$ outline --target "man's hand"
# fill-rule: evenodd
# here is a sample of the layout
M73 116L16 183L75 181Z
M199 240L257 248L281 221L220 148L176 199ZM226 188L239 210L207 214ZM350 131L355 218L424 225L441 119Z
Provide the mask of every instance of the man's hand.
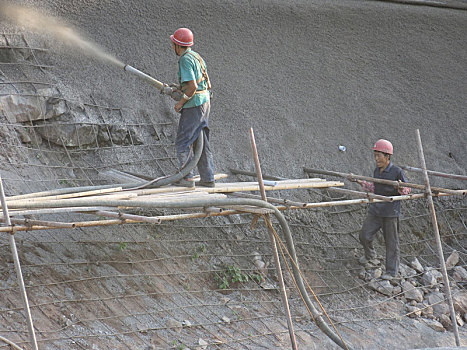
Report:
M397 185L394 186L395 189L397 189L399 194L402 195L407 195L411 193L411 188L407 187L405 187L401 186L402 181L400 180L399 179Z
M181 109L183 108L184 103L181 101L180 101L176 104L175 104L174 108L177 113L181 113Z

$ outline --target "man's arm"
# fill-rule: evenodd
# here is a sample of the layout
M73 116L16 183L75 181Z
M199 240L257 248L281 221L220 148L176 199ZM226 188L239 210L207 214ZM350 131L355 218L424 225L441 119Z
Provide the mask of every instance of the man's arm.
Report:
M186 88L182 97L180 101L174 106L175 111L179 113L185 103L191 99L194 95L198 87L198 86L195 80L191 80L191 81L186 82Z
M411 188L409 187L405 187L395 186L400 194L403 195L407 195L411 193ZM401 172L398 181L399 183L404 182L408 182L408 180L405 175L405 174L401 169Z
M360 180L355 181L362 186L362 188L364 191L374 193L375 186L373 182L369 182Z

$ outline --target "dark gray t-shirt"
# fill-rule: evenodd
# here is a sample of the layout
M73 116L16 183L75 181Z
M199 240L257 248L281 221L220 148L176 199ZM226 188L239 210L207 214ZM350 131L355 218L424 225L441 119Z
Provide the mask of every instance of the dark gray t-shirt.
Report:
M385 202L371 203L369 212L374 215L382 217L396 217L400 216L401 205L400 201L395 201L391 202ZM386 169L381 173L379 168L375 168L373 176L375 178L396 181L408 182L408 181L402 169L390 163ZM400 195L398 191L394 186L377 183L375 185L374 193L379 195L390 196L395 196Z

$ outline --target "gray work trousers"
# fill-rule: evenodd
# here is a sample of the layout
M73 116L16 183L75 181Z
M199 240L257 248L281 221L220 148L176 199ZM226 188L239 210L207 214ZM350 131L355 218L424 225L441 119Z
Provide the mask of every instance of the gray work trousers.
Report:
M360 241L364 249L365 256L368 260L376 257L376 252L373 246L374 239L379 230L382 229L384 239L386 248L386 273L387 273L393 276L397 276L399 270L400 254L398 229L399 223L399 217L384 217L376 216L370 213L369 213L363 224L363 226L359 236Z
M204 144L200 160L197 165L201 180L202 181L207 182L214 181L214 168L213 157L210 146L209 137L209 129L208 125L210 109L210 103L209 101L200 106L188 108L183 108L180 117L175 144L180 167L181 167L192 158L192 145L195 145L202 129L204 132ZM194 175L193 169L184 179L191 179Z

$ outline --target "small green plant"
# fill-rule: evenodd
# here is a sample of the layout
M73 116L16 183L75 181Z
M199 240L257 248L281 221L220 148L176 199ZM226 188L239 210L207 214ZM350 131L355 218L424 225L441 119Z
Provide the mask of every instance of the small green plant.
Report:
M239 282L247 282L251 279L259 283L262 281L262 276L259 274L247 274L243 273L239 267L232 265L227 265L222 271L215 275L215 279L218 283L218 287L225 290L225 289L229 288L230 284L233 284Z
M194 252L192 256L192 260L198 259L200 256L206 252L207 248L205 244L202 244L194 249Z
M119 248L122 252L123 251L127 248L127 242L120 242L119 244Z
M258 283L261 283L263 280L263 276L260 274L259 274L254 273L249 275L251 279Z
M186 349L186 345L182 343L180 343L176 340L175 340L172 342L174 347L178 350L182 350Z

